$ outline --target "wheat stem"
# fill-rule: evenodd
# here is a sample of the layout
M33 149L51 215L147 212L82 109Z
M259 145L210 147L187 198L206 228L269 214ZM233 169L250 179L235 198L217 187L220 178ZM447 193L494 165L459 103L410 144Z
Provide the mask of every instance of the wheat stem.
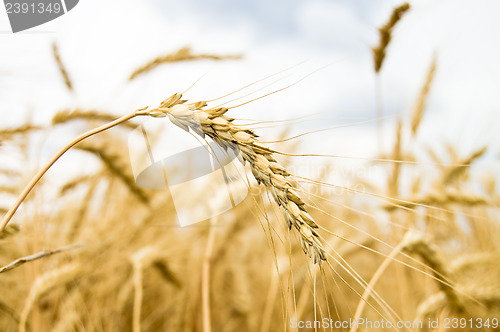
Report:
M28 256L17 259L5 266L0 267L0 273L6 272L11 270L15 268L28 262L34 261L42 258L56 254L61 252L70 250L84 246L83 242L62 247L54 250L47 250Z
M375 98L376 116L377 120L382 119L384 116L382 101L382 92L380 75L377 74L375 82ZM383 135L384 129L384 125L383 121L377 121L377 135L379 154L383 153L384 142Z
M357 321L361 316L369 298L374 289L375 284L377 283L385 271L396 256L400 253L407 241L406 235L401 242L396 246L384 260L375 272L366 288L358 305L354 316L353 321ZM356 323L349 332L358 332L358 326Z
M209 227L209 231L207 243L203 259L202 282L202 312L203 328L203 332L211 332L211 322L210 299L210 273L213 251L215 240L216 220L211 221L211 227Z
M134 291L133 314L133 329L132 327L133 332L141 332L141 314L143 294L142 279L142 262L139 260L133 260L133 279Z
M32 179L24 189L15 202L3 218L0 227L0 233L5 228L21 204L31 191L41 178L59 158L71 148L78 143L89 137L104 131L140 115L147 115L144 111L147 108L142 108L97 128L91 130L81 135L66 145L49 160L43 168L39 170L37 174Z
M279 278L280 278L279 274L275 273L277 274L273 274L270 285L262 316L260 332L266 332L270 330L270 326L272 321L272 316L275 306L276 298L278 294ZM295 317L300 317L302 316L296 313ZM307 289L305 286L303 289Z

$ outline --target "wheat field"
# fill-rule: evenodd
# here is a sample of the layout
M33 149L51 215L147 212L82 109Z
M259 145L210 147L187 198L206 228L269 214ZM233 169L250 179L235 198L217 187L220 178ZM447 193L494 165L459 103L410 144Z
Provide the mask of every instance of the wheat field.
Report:
M334 110L321 111L300 107L299 113L279 118L252 114L253 108L294 109L295 97L310 98L302 92L315 75L335 76L343 60L330 59L300 73L303 63L292 64L212 95L217 77L202 78L166 92L161 99L138 105L117 101L121 112L91 107L94 103L70 102L67 108L54 107L47 122L27 117L18 125L0 126L0 331L262 331L499 331L500 304L498 148L496 140L479 139L481 128L457 134L456 140L435 139L448 125L445 120L437 123L427 107L432 96L442 67L446 67L438 51L429 56L418 82L407 83L401 76L399 84L416 86L408 109L388 114L388 100L400 98L384 86L384 69L395 59L390 52L399 25L412 18L413 5L401 3L385 14L386 21L376 28L378 43L370 46L371 68L365 68L374 79L374 112L368 117L341 118ZM182 186L175 176L192 176L202 165L196 158L162 162L160 175L143 185L134 164L140 161L132 152L134 133L142 137L149 124L146 154L153 151L181 151L184 140L203 148L220 164L224 178L242 184L242 195L226 197L228 183L208 181ZM150 78L204 62L216 67L230 62L237 66L247 54L219 51L197 51L193 44L137 60L133 71L122 73L123 81L112 98L134 93L147 95ZM53 41L45 47L58 84L49 87L56 96L79 96L78 67L64 56L65 42ZM182 220L192 213L202 216L183 228ZM217 156L231 156L229 165L222 165ZM462 137L478 144L460 145ZM365 129L368 134L355 140ZM491 113L491 123L499 120Z

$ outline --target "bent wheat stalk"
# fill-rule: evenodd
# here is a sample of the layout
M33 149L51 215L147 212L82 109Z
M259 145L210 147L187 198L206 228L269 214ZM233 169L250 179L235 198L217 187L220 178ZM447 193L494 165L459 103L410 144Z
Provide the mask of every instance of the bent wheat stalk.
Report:
M282 209L289 229L296 228L304 253L313 257L314 264L326 259L326 254L320 241L320 237L315 229L319 227L306 210L306 205L289 178L290 174L273 156L274 151L260 144L255 133L251 130L233 124L234 119L225 115L229 108L222 107L208 108L205 101L190 103L181 99L183 94L177 93L162 102L159 107L149 110L143 108L122 117L114 121L83 134L65 146L39 171L22 192L15 203L4 217L0 226L0 232L4 229L20 205L39 180L56 161L66 152L77 143L91 136L104 131L140 115L148 115L154 117L168 117L171 122L186 131L191 130L203 138L209 137L220 146L226 150L231 149L244 166L248 161L254 177L259 184L263 184L271 193L275 201Z
M32 255L26 256L18 259L6 265L7 266L0 267L0 273L6 272L16 268L28 262L30 262L62 252L70 250L81 247L85 245L84 243L77 243L70 245L52 250L45 250Z
M7 212L5 216L4 216L0 225L0 233L4 230L7 225L21 204L31 191L41 178L59 158L71 148L78 143L91 136L104 131L140 115L146 115L145 108L142 108L102 126L89 131L81 135L66 145L48 161L46 165L35 175L21 193L13 205Z

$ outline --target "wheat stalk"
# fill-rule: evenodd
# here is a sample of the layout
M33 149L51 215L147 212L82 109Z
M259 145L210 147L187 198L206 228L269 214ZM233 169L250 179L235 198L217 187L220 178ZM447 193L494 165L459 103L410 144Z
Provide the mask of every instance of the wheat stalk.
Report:
M53 326L51 332L58 332L73 331L78 330L76 326L81 320L81 314L79 310L78 306L82 299L81 293L76 289L66 296L60 307L59 311L61 317Z
M356 309L353 320L356 321L360 318L367 303L369 298L374 291L374 288L377 283L391 263L393 262L395 257L401 252L404 247L407 240L411 235L411 231L408 231L405 235L400 243L394 247L392 251L386 257L382 263L379 266L371 278L371 279L364 291L360 301ZM358 332L358 327L357 325L351 328L350 332Z
M58 268L50 271L38 277L33 284L23 309L20 315L19 326L19 332L25 332L27 320L33 306L38 299L53 288L71 280L80 272L80 265L77 263L70 263Z
M202 312L202 318L203 332L211 332L212 330L211 318L210 295L210 273L213 256L214 246L216 234L215 231L216 230L215 226L217 222L217 218L213 218L209 221L211 222L211 227L210 227L205 251L203 257L201 282Z
M398 196L399 192L399 185L401 173L401 169L402 165L401 163L395 163L393 166L392 176L389 178L388 189L390 195L396 197ZM402 160L402 123L403 122L399 121L396 128L396 141L393 150L393 154L391 159L396 160Z
M132 328L133 332L141 332L141 316L143 296L143 270L148 266L154 261L154 257L157 256L157 249L151 246L147 246L138 250L130 258L133 268L134 301L133 306L133 324Z
M111 122L86 132L67 144L52 157L42 169L40 169L20 194L13 205L4 216L0 225L0 233L5 228L21 204L23 202L34 187L42 177L59 158L70 149L80 142L87 138L125 122L137 116L146 115L145 108L142 108L121 117Z
M306 205L294 187L287 171L273 156L274 151L260 144L254 131L233 124L234 119L224 115L229 109L223 107L207 108L207 103L203 101L191 103L181 99L182 94L175 94L162 102L158 108L149 110L149 115L153 117L168 117L171 122L185 131L191 130L203 138L207 136L226 150L230 148L244 165L248 162L255 179L259 184L263 184L271 193L275 201L282 209L289 228L293 227L298 231L302 247L305 253L312 256L315 263L326 260L326 255L319 240L319 236L315 229L319 227L314 220L307 212Z
M78 248L83 246L82 243L74 244L56 249L52 250L45 250L35 254L17 259L7 265L0 268L0 273L6 272L16 268L17 267L26 263L33 261L49 256L62 252Z

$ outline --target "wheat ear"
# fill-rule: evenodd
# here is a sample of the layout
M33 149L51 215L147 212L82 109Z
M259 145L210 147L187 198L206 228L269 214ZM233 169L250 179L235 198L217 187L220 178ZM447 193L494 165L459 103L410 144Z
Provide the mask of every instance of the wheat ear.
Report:
M407 3L406 3L394 9L388 22L383 26L378 29L379 31L380 40L378 45L372 49L374 60L374 65L376 73L380 71L384 61L386 53L386 49L391 41L392 35L392 31L394 27L401 18L405 12L409 10L411 6Z
M112 150L109 144L101 144L94 142L91 144L88 142L83 142L74 147L77 149L94 154L99 157L99 158L112 175L118 178L126 185L130 192L136 196L142 203L147 204L149 203L149 197L143 189L137 185L132 174L128 170L122 156Z
M26 134L36 130L40 130L42 128L38 126L34 126L30 124L26 124L16 128L12 128L0 129L0 142L5 141L10 139L14 136L17 135Z
M229 109L224 107L208 108L205 101L190 103L181 99L183 94L175 94L162 102L159 107L148 111L149 115L155 117L168 117L172 123L186 131L191 130L203 138L207 136L223 148L232 150L244 166L247 161L257 182L264 185L271 193L275 201L282 209L289 228L293 227L298 231L303 250L308 255L312 255L315 264L327 259L319 239L319 235L315 229L319 227L306 210L306 205L294 187L287 171L273 156L274 151L260 144L254 131L233 124L234 119L224 115Z
M60 57L60 56L57 44L55 42L52 44L53 54L54 60L55 60L58 66L58 68L64 80L64 82L69 91L73 91L73 86L66 69Z
M434 77L436 69L436 57L434 57L428 70L425 82L421 89L418 97L417 102L413 110L411 117L411 128L412 136L415 136L417 132L424 114L426 100L430 90Z
M408 252L416 254L420 256L432 270L436 278L439 282L438 286L444 294L449 305L453 310L455 312L463 312L464 308L463 304L456 290L450 280L448 269L440 255L437 248L426 240L421 236L415 233L408 237L403 249Z
M75 109L73 110L63 110L57 113L53 116L52 120L52 124L55 125L65 123L73 120L77 120L81 119L89 121L95 121L110 122L116 119L115 115L101 111L93 110L89 110ZM134 129L138 126L133 123L125 123L122 125L130 129Z
M203 54L195 54L191 53L191 49L188 47L183 47L173 53L158 57L142 66L143 67L138 68L130 75L129 79L130 81L134 79L138 76L151 70L160 65L164 63L178 62L183 61L190 61L200 59L222 60L227 59L239 59L242 57L239 55L225 55Z

